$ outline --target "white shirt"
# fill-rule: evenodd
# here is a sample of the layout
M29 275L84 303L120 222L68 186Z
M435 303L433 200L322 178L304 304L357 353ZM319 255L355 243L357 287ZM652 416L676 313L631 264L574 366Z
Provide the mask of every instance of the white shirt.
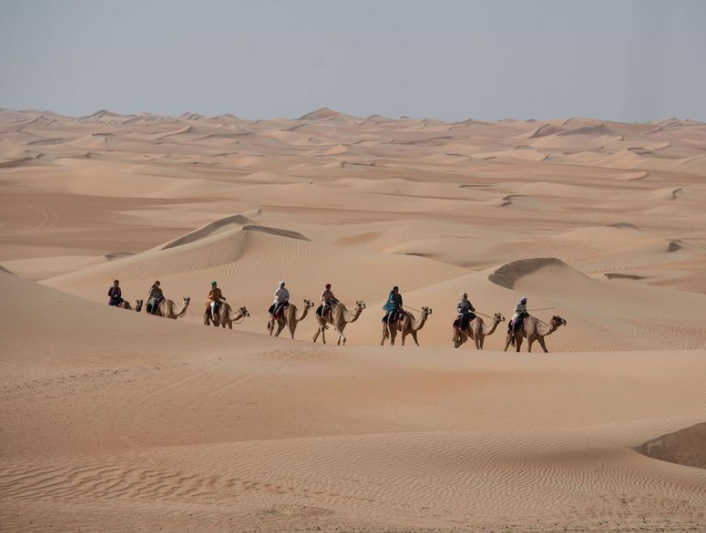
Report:
M275 291L274 296L274 303L279 303L279 304L283 303L288 300L289 300L290 296L288 289L284 288L279 288Z
M458 313L468 312L473 312L474 308L472 304L469 300L463 300L463 299L458 302L457 309Z

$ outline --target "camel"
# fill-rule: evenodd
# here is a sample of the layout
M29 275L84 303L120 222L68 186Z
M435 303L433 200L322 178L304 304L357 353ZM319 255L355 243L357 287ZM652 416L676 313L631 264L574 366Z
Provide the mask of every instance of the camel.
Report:
M457 348L466 342L469 338L475 340L476 349L483 350L485 337L493 334L496 330L500 322L504 322L505 318L499 313L495 313L493 317L493 323L490 327L486 326L483 320L478 316L471 320L468 326L464 331L454 327L454 331L452 339L454 343L454 347Z
M402 319L393 322L389 324L384 321L381 344L384 345L385 340L389 337L391 345L394 345L398 330L401 334L403 347L405 344L405 339L407 335L411 334L416 346L419 346L417 336L417 332L423 328L427 319L432 313L432 309L428 307L422 307L420 319L417 321L411 313L407 312Z
M250 316L250 314L246 307L239 308L235 313L227 302L223 302L218 309L215 319L211 318L210 307L210 303L206 305L206 308L204 312L204 325L208 326L212 323L216 327L220 326L226 328L232 329L232 325L245 318Z
M304 309L300 317L296 317L297 309L296 305L291 304L279 314L276 321L277 329L275 333L275 323L273 320L269 320L267 326L270 335L278 336L287 325L291 334L291 338L294 339L295 331L299 322L305 319L310 309L315 306L311 300L304 299Z
M136 300L136 305L134 309L133 309L131 305L127 300L123 300L119 306L116 306L119 308L131 311L141 312L141 311L143 304L143 300L139 299L141 300Z
M357 301L355 308L351 313L342 302L338 302L333 308L322 317L316 314L316 318L318 325L318 329L313 338L314 344L320 335L324 344L326 344L325 337L325 331L327 328L327 324L331 324L338 334L337 345L345 344L347 340L343 332L347 324L354 322L359 318L362 312L367 307L363 301Z
M154 315L168 318L173 319L183 318L185 315L190 303L190 297L184 297L184 304L181 310L177 313L175 309L175 304L173 300L165 299L160 302Z
M544 338L554 332L558 327L567 325L567 321L559 316L553 316L548 325L540 322L537 318L531 316L525 319L522 327L517 331L512 331L508 332L505 350L506 351L511 344L516 347L516 351L519 352L524 338L528 339L528 352L531 352L532 342L537 341L545 353L548 353Z

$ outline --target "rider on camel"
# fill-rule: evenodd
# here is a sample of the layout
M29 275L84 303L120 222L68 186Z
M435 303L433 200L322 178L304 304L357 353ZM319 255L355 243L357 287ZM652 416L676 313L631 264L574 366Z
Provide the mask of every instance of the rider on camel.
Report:
M208 301L207 303L212 320L217 316L217 313L220 306L226 299L222 294L221 288L218 288L216 281L211 281L211 288L208 294Z
M522 325L524 321L529 315L527 311L527 304L528 300L526 296L522 296L515 308L514 314L508 325L508 332L517 331Z
M460 300L457 305L458 319L460 320L459 327L461 330L465 330L468 326L471 320L476 319L475 309L471 302L468 299L467 293L463 293Z
M396 285L391 291L383 308L386 313L382 321L389 324L400 318L402 312L403 300L398 288Z
M123 300L120 286L119 285L119 280L115 279L113 284L108 291L109 301L108 306L119 306L122 304Z
M147 312L150 314L156 314L159 305L164 299L163 292L160 286L160 281L155 281L150 289L148 297Z
M322 317L336 305L338 301L331 289L332 285L329 283L327 283L324 290L321 295L321 305L317 311L317 314Z
M289 303L290 295L289 291L285 287L285 282L281 280L274 294L274 301L272 305L269 310L271 317L271 319L274 323L281 309L288 307Z

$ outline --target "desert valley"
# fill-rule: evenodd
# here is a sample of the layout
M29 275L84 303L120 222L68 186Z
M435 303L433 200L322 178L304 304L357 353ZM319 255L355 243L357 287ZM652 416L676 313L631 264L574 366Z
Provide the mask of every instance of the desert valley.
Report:
M586 118L494 122L351 116L325 107L295 119L244 120L234 116L118 114L103 110L78 119L40 110L0 110L0 531L146 531L704 531L706 520L706 123L676 118L646 123L624 123ZM545 339L550 353L505 351L507 323L520 296L527 296L532 314L546 323L558 315L567 322ZM384 303L392 286L398 286L412 315L433 309L417 333L420 345L380 346ZM317 304L326 282L349 309L365 302L340 347L332 327L314 344L317 322L305 299ZM107 306L107 293L115 278L133 308L157 279L178 310L190 299L184 317L172 320ZM455 350L452 338L457 301L465 291L489 327L496 312L503 316L480 352L471 340ZM286 328L278 338L267 334L268 310L279 281L285 279L301 318L292 341ZM250 314L230 329L203 326L209 283L216 280L234 311L245 306Z

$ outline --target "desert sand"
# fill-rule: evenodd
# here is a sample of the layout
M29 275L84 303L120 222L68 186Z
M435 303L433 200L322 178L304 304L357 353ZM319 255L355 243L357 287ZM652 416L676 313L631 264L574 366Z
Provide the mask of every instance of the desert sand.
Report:
M706 522L706 124L677 119L631 124L585 118L491 122L351 116L324 107L296 119L245 120L232 116L118 114L103 110L79 119L45 111L0 109L0 520L0 531L199 531L704 531ZM481 313L509 317L522 294L543 322L558 314L568 323L546 339L550 353L505 352L505 321L477 352L472 341L454 350L451 340L456 303L464 290ZM367 305L360 318L346 328L347 346L336 346L334 331L327 331L327 345L310 342L317 327L312 311L297 327L295 339L267 335L267 309L279 280L285 280L300 311L306 298L317 302L326 281L350 309L359 299ZM380 346L382 306L392 285L398 285L412 314L427 306L434 311L418 334L421 346ZM107 290L116 277L133 306L157 279L178 308L190 296L186 317L175 321L107 306ZM232 308L248 307L250 316L229 330L202 325L210 281L217 280Z

